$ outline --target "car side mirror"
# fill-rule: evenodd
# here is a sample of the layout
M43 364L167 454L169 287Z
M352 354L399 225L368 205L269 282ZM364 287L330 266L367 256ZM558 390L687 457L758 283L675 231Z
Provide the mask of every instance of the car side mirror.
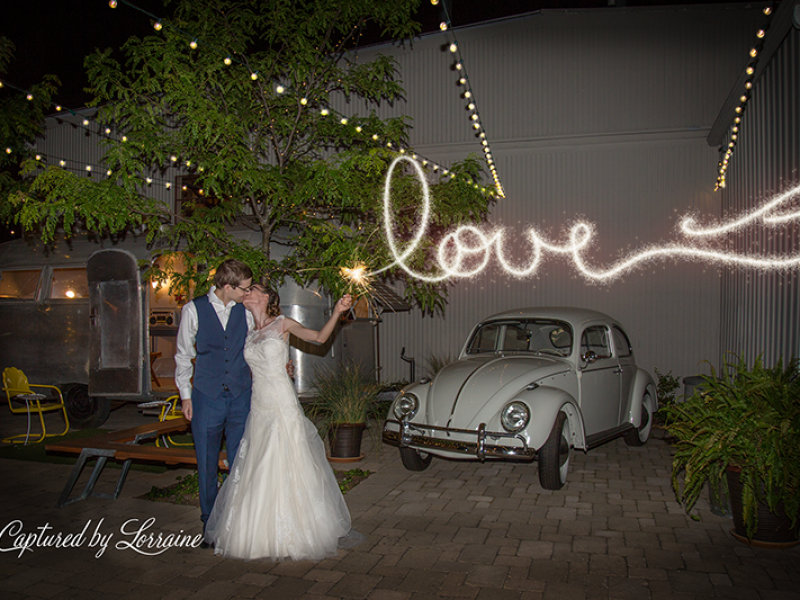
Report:
M597 354L593 351L589 350L584 354L581 357L584 362L588 365L593 363L598 359Z

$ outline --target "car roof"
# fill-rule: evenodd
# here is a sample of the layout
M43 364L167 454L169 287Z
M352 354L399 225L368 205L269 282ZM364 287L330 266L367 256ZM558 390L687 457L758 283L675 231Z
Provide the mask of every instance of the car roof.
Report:
M588 309L574 307L552 306L543 306L541 307L534 307L522 308L501 312L482 320L483 324L489 321L513 318L541 318L556 319L566 321L575 325L591 321L600 320L620 325L617 321L606 314L596 311Z

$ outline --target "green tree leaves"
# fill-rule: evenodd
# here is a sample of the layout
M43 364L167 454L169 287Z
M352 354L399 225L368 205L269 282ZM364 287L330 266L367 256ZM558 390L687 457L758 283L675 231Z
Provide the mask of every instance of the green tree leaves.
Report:
M380 104L397 102L404 94L394 59L382 55L368 62L350 56L363 27L377 28L393 39L408 39L420 30L412 17L419 0L262 0L245 4L229 1L201 3L184 0L156 35L130 39L121 49L122 59L110 50L95 52L85 62L101 121L121 134L104 142L105 165L113 174L108 180L76 177L52 168L37 173L34 187L11 197L21 223L50 241L62 225L69 235L75 226L101 233L118 233L129 227L145 227L150 238L191 253L199 271L186 275L203 289L209 268L231 255L248 262L255 271L280 281L288 275L303 285L315 281L335 295L347 287L339 269L363 261L372 271L391 263L382 231L382 182L394 154L385 145L406 143L411 121L405 117L380 119L375 110ZM490 199L462 178L477 181L481 174L478 160L472 157L450 169L458 178L442 180L431 187L435 206L431 231L438 232L454 224L485 219ZM148 174L163 173L170 164L181 164L207 196L219 202L187 213L149 198L144 181ZM393 202L399 240L416 226L419 185L407 170L393 179ZM402 280L406 297L428 312L444 310L445 286L419 283L395 267L382 273L388 280ZM341 115L325 111L338 95L352 108L344 125ZM431 265L432 238L425 241L412 261L418 265ZM232 233L237 228L258 231L261 240L251 245ZM193 50L187 32L199 43Z

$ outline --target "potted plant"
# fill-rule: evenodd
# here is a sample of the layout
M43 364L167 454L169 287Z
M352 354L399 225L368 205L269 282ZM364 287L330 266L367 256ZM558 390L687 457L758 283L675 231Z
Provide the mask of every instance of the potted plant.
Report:
M312 392L315 397L309 408L309 417L316 422L321 437L328 437L330 448L330 459L335 462L345 462L363 459L360 450L362 435L369 419L377 414L378 406L377 398L378 386L369 375L365 374L359 364L345 363L339 369L321 368L315 374L315 381Z
M800 511L800 373L798 360L792 359L785 367L781 359L773 368L766 368L760 356L750 368L744 360L726 362L722 372L703 377L704 383L693 396L680 403L665 407L667 430L675 437L672 482L678 500L684 503L687 512L693 508L707 480L713 486L719 486L725 476L730 492L734 523L734 536L745 542L759 541L763 544L793 545L797 542Z

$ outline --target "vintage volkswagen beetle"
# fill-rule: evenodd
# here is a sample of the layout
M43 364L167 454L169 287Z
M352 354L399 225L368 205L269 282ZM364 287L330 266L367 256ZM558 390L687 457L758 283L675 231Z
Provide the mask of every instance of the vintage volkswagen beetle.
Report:
M450 458L495 459L529 462L538 458L540 483L544 489L558 490L566 483L571 447L585 451L622 435L628 445L639 446L647 442L657 406L656 386L650 374L637 367L628 337L619 322L600 312L576 308L546 307L515 310L497 314L479 323L470 334L458 358L435 375L405 387L393 401L383 429L383 442L398 447L405 468L419 472L429 465L433 455Z

